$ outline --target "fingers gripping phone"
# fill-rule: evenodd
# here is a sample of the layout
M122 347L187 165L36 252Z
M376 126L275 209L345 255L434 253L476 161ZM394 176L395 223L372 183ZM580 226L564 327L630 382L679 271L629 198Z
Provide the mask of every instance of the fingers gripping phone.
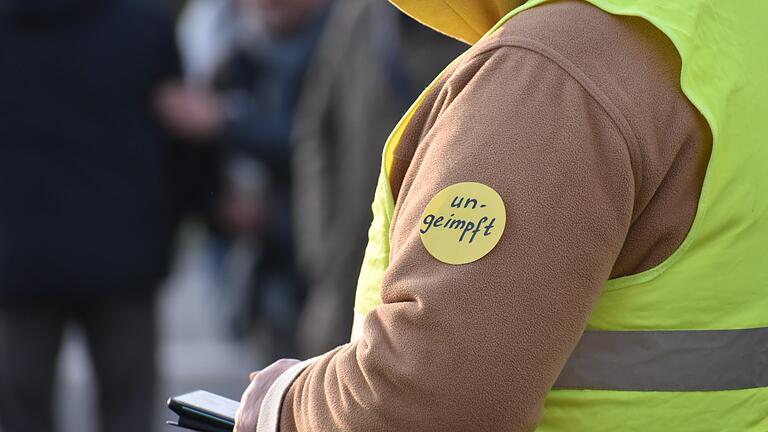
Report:
M180 417L177 422L167 421L168 424L188 429L204 432L232 432L235 422L235 414L239 406L239 402L205 391L200 390L173 397L168 400L168 407Z

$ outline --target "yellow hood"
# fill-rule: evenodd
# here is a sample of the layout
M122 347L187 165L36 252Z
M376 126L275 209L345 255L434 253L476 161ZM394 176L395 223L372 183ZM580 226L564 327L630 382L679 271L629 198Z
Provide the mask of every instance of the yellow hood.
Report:
M396 6L404 12L429 27L470 44L474 44L504 16L518 6L525 2L525 0L389 0Z

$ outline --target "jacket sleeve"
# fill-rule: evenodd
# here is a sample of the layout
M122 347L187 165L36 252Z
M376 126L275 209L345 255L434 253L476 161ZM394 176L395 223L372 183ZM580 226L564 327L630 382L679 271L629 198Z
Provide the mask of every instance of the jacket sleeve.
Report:
M280 431L400 431L533 430L541 416L544 399L580 336L622 246L632 217L635 183L627 140L590 85L562 64L538 51L506 44L477 53L462 64L441 88L430 129L423 131L399 192L391 234L391 259L382 284L382 305L367 315L362 339L320 357L298 375L282 397ZM422 214L430 199L447 186L467 181L484 183L499 192L506 206L507 226L497 247L475 263L449 266L431 257L418 235Z

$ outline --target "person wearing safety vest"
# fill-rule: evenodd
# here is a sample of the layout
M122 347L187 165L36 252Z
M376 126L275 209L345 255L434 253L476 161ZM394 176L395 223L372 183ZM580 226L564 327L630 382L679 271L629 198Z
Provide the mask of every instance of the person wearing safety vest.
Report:
M768 2L692 0L392 0L399 7L421 22L474 45L427 88L395 129L385 146L368 246L357 293L352 342L306 362L281 360L255 375L242 400L235 431L683 431L768 431L768 152Z

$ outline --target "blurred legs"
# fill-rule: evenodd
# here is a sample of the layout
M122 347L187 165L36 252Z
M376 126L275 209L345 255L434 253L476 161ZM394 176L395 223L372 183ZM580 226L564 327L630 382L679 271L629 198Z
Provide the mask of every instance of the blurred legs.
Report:
M97 378L99 393L99 409L101 420L101 430L113 432L153 431L156 377L156 315L153 295L147 295L143 297L111 299L90 307L82 313L81 319L89 345Z
M0 307L0 429L4 432L49 432L53 430L52 409L53 389L57 358L67 317L59 310L30 303L6 304Z

